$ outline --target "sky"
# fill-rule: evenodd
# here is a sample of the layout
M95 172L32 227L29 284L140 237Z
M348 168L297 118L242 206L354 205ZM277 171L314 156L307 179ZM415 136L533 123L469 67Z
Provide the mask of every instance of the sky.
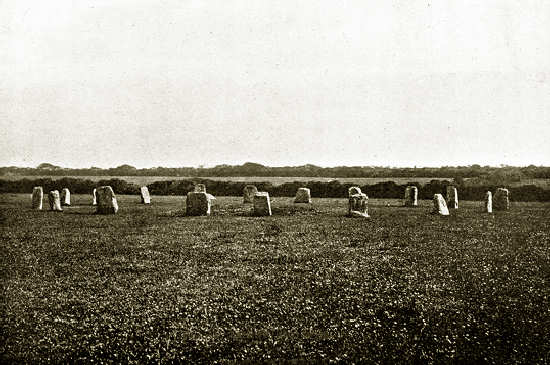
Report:
M78 0L0 0L0 166L34 166L46 162L66 167L113 167L127 163L139 168L239 164L249 161L274 166L313 164L321 166L367 166L538 165L550 165L550 2L545 0L431 1L298 1Z

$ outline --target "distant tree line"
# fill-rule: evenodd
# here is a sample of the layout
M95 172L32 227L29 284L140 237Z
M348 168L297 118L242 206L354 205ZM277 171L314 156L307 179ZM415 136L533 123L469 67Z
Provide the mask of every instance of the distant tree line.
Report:
M272 197L291 197L295 195L298 188L303 187L309 188L313 197L344 198L348 196L348 188L356 185L349 183L342 183L336 180L328 182L317 181L301 182L288 182L281 185L274 185L269 182L247 182L223 181L198 178L194 179L185 179L157 181L147 185L152 195L185 195L194 189L195 184L200 183L205 184L208 192L214 195L223 196L242 196L243 189L246 185L253 184L261 191L268 191ZM419 189L419 199L431 199L435 193L445 194L446 187L451 184L457 187L460 200L483 200L486 191L490 190L494 193L498 187L507 187L502 184L472 186L461 183L460 179L454 181L434 179L425 184L413 181L407 184L399 185L392 181L360 186L361 190L372 198L387 198L398 199L403 198L406 186L415 184ZM37 179L0 180L0 193L31 193L34 186L42 186L46 192L52 190L60 190L66 187L73 193L80 194L91 194L94 187L105 185L111 186L117 194L139 194L139 186L120 179L112 179L96 181L76 178L64 178L56 180L49 178L41 178ZM550 190L531 185L509 188L512 201L550 201Z
M419 167L398 168L392 167L359 166L321 167L313 165L274 167L270 167L255 163L248 162L242 165L220 165L209 168L182 167L176 168L169 168L161 167L138 169L127 164L112 168L103 169L95 167L79 169L64 168L47 163L41 164L35 168L7 167L0 167L0 175L60 176L168 176L191 177L233 177L237 176L282 177L307 177L384 178L399 177L422 178L448 178L452 179L465 178L476 178L483 182L499 182L504 178L508 181L519 181L526 178L550 178L550 167L532 165L525 167L503 166L497 167L474 165L467 166Z

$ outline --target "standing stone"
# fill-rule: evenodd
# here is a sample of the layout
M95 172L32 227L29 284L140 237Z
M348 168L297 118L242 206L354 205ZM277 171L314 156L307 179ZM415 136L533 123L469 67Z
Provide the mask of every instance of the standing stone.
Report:
M509 200L509 190L504 188L498 188L494 196L494 202L493 200L494 209L497 210L508 210L510 205Z
M485 197L485 211L488 213L492 213L492 195L491 191L487 191Z
M362 193L360 188L358 187L350 187L348 190L348 197L351 197L353 195L360 194Z
M405 192L404 202L404 206L410 207L414 207L418 206L418 188L415 186L407 186Z
M92 205L95 206L97 205L97 190L95 187L93 190L92 196L93 194L93 200Z
M297 191L295 198L294 203L311 203L311 198L310 189L308 188L299 188Z
M456 187L452 186L447 186L446 192L447 200L447 204L448 208L453 209L458 209L458 195Z
M433 198L433 202L434 206L433 209L433 213L436 214L447 216L449 215L449 211L446 204L445 200L442 195L443 194L435 194Z
M257 192L254 196L253 205L253 209L254 215L259 216L270 216L272 215L270 203L269 192Z
M70 206L70 192L68 188L63 188L60 194L61 205L64 206Z
M194 191L197 192L201 192L206 193L206 186L203 184L199 184L195 185Z
M354 194L349 197L348 214L351 217L358 217L367 218L369 217L368 212L368 196L362 192L358 194Z
M97 204L96 213L101 214L116 214L119 210L115 194L113 190L110 186L101 186L96 189L97 200Z
M211 199L206 192L198 192L190 192L187 194L186 205L186 214L189 216L193 216L210 215L211 211Z
M253 185L248 185L244 187L243 192L243 203L253 203L254 199L254 196L258 191L257 187Z
M55 191L50 191L48 195L50 208L51 211L57 211L61 212L63 211L61 207L60 194L58 190L53 190Z
M150 204L151 201L149 192L147 186L144 186L140 188L141 198L141 203L144 204Z
M40 186L33 188L32 199L32 209L35 210L42 210L43 200L43 188Z

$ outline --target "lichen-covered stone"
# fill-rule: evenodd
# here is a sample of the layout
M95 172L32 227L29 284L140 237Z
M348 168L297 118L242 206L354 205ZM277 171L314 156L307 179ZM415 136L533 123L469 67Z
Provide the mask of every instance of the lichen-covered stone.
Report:
M33 188L32 199L32 209L37 210L42 210L43 204L43 189L40 185L39 187L35 187Z
M368 212L368 196L362 192L358 194L354 194L349 196L348 203L348 215L351 217L358 217L367 218L369 217Z
M196 184L194 188L194 192L201 192L206 193L206 186L203 184Z
M405 192L404 202L404 206L410 207L414 207L418 206L418 188L415 186L407 186Z
M311 203L311 196L310 189L308 188L299 188L297 191L295 198L294 203Z
M60 194L61 205L64 206L70 206L70 192L68 188L63 188Z
M449 211L444 198L443 198L442 194L435 194L433 198L433 213L436 214L447 216L449 215Z
M113 190L110 186L101 186L96 189L97 201L97 205L96 212L99 214L116 214L119 208L117 202L115 194Z
M151 202L151 200L149 192L147 186L144 186L140 188L141 198L141 203L144 204L150 204Z
M453 209L458 209L458 195L456 187L452 186L447 186L446 190L447 204L448 208Z
M272 215L270 203L269 192L258 192L254 195L253 206L253 211L254 215L259 216L270 216Z
M492 213L492 195L491 191L487 191L485 197L485 211L488 213Z
M350 187L348 190L348 197L352 196L353 195L360 194L362 193L360 188L358 187Z
M198 192L188 192L186 200L186 214L189 216L201 216L205 215L207 216L211 214L211 199L206 192Z
M50 191L48 195L49 201L50 210L52 211L56 211L60 212L62 211L59 191L55 190L54 191Z
M493 208L496 210L507 210L510 208L509 195L509 190L504 188L498 188L494 196L493 201Z
M254 196L258 191L257 187L253 185L248 185L244 187L243 192L243 203L253 203L254 199Z

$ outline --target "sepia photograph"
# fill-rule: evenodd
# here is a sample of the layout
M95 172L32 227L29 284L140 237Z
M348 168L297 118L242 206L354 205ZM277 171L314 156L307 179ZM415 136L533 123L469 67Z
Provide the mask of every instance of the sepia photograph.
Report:
M0 364L272 364L550 364L550 2L545 0L299 0L163 0L0 0Z

